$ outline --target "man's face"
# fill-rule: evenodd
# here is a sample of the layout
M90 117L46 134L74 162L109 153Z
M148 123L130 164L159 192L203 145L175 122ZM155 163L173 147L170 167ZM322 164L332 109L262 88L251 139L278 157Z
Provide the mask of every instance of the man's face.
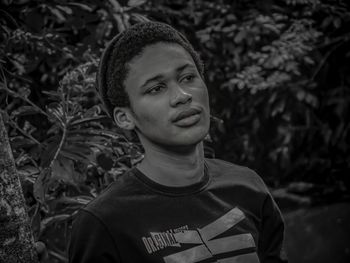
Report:
M127 93L129 97L132 110L132 118L141 141L150 143L161 146L182 147L193 146L202 141L208 132L210 121L209 102L207 88L201 77L191 56L183 47L177 44L159 42L145 48L141 55L134 58L129 64L129 72L124 84Z

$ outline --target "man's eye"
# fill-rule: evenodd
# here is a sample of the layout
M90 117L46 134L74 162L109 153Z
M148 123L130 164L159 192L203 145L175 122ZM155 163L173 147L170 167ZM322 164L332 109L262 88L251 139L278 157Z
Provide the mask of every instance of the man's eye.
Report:
M155 86L149 89L149 91L148 89L146 93L149 94L155 94L161 91L163 91L161 90L165 87L162 85L158 85L156 86Z
M182 82L189 82L194 81L192 80L196 77L195 76L194 74L189 74L187 75L182 78Z

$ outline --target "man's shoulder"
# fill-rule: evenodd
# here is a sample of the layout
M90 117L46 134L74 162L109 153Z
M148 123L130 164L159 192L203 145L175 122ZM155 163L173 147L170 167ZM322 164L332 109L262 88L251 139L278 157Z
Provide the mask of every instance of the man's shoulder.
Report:
M117 213L120 209L115 209L116 207L120 207L126 204L134 194L137 190L135 186L134 180L132 175L134 171L131 169L122 175L116 180L116 181L112 183L105 189L93 200L82 209L85 210L97 216L108 214L112 211Z
M260 191L267 191L266 185L260 176L253 170L247 167L235 164L224 160L216 159L206 159L206 164L209 172L213 178L221 182L230 184L234 184L245 185L253 187Z

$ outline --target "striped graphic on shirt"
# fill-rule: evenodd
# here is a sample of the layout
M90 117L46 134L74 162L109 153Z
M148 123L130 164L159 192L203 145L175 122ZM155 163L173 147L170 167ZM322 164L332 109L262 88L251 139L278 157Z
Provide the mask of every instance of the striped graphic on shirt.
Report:
M178 244L198 244L198 246L179 252L164 257L164 263L194 263L213 258L213 256L248 248L256 248L255 243L251 234L247 233L220 238L214 238L230 229L245 218L244 213L237 206L218 219L200 229L194 230L183 230L173 234L174 238ZM260 263L256 253L250 253L221 259L216 262L231 263L237 263L241 262L248 263Z

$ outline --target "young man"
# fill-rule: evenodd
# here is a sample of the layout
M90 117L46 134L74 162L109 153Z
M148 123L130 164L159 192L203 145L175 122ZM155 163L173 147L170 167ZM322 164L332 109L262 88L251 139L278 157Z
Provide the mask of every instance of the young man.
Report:
M202 141L208 133L210 118L209 102L207 89L203 79L203 65L198 55L185 37L171 27L162 23L148 22L134 25L114 38L107 47L102 57L97 78L101 96L109 112L119 127L128 130L135 130L145 150L144 160L112 184L97 198L81 210L73 225L69 254L70 262L76 263L149 262L181 263L200 262L252 262L284 262L282 248L284 226L280 212L260 177L247 168L218 160L204 158Z

